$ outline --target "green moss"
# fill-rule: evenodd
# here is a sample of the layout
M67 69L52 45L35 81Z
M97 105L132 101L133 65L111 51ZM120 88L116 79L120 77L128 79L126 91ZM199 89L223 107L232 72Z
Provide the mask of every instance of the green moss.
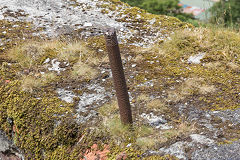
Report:
M97 52L100 50L106 51L106 44L104 36L96 36L88 38L87 43L88 47L92 48L93 49Z
M109 12L108 10L104 9L103 10L102 8L101 13L106 14L110 13Z
M128 147L123 148L119 148L121 147L114 145L116 146L111 146L111 155L109 154L108 158L109 160L113 160L117 158L119 155L124 154L125 154L128 159L131 159L136 160L140 158L143 153L143 152L131 146L127 148Z
M31 23L23 22L12 22L5 20L0 20L0 37L1 39L0 52L4 52L8 49L20 43L24 40L29 38L34 39L34 38L32 35L32 33L40 30L41 29L34 30Z
M29 93L20 91L19 88L20 83L17 79L6 84L1 85L0 92L0 104L1 116L0 120L1 128L11 137L11 129L8 123L7 119L12 117L15 129L14 138L16 145L24 150L28 158L39 159L43 158L44 153L53 153L57 149L59 145L64 145L69 147L77 141L78 134L80 133L80 126L77 125L72 117L73 108L72 108L71 104L67 104L59 100L56 96L45 93L39 98L35 97Z
M116 146L111 146L111 151L109 155L108 153L108 159L111 160L115 160L118 156L118 158L121 157L124 159L123 157L128 158L126 159L137 160L141 159L146 160L176 160L178 159L174 156L166 155L162 156L158 155L143 155L144 151L142 151L133 144L129 147L121 148L121 147L114 145Z
M7 63L3 63L0 69L0 85L1 83L0 92L0 126L14 142L17 146L23 150L27 159L51 159L54 157L58 157L61 159L78 159L79 155L84 151L84 147L79 147L82 145L75 145L79 138L85 131L77 124L74 118L74 105L62 101L54 94L45 90L38 90L38 94L20 91L21 82L15 74L16 70L15 66L13 63L10 68ZM8 119L13 119L13 126L9 123Z
M196 103L197 105L201 104L206 109L216 110L235 109L239 108L239 99L238 94L240 91L239 83L240 79L239 73L240 65L239 59L240 55L240 39L239 33L226 30L197 29L193 31L186 30L178 32L171 37L171 39L141 54L146 61L141 63L141 67L150 72L141 72L136 76L137 84L142 83L147 79L153 79L163 86L154 88L159 91L167 90L168 96L167 100L171 100L170 96L175 95L175 100L178 101L190 99L194 97L200 97ZM199 53L206 53L200 64L188 64L188 58ZM170 90L169 88L175 88L174 90Z
M129 22L133 24L132 27L132 29L136 29L141 31L142 32L147 32L151 31L151 33L153 33L158 32L160 28L162 29L162 33L165 34L169 34L173 31L177 29L184 28L193 28L193 26L189 24L181 22L181 21L176 18L162 15L156 15L148 13L144 10L136 7L129 7L131 8L126 8L121 10L119 16L119 17L123 17L121 16L124 15L126 16L123 18L117 19L117 21L124 22ZM152 20L155 19L155 22L152 24L150 24L151 19ZM136 23L138 25L133 25Z
M124 3L119 0L100 0L102 1L109 2L116 5L120 5Z
M152 155L154 156L149 156L142 159L145 160L178 160L178 158L174 156L170 155L166 155L164 156Z
M222 145L231 144L234 142L240 140L236 138L233 138L235 139L220 141L222 142L218 142L218 145Z
M113 11L117 10L116 9L116 5L112 4L100 4L102 5L98 5L98 7L106 9Z

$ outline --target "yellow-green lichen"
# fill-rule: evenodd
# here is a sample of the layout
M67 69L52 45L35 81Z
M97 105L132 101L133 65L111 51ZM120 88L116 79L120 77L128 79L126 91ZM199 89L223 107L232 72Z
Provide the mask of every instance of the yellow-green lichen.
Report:
M120 5L124 3L119 0L102 0L100 1L109 2L113 4L118 5Z
M193 28L193 26L189 24L182 22L176 18L163 15L156 15L148 13L144 10L136 7L131 7L123 9L118 16L121 17L124 15L124 18L120 18L116 20L122 22L131 22L132 24L132 29L136 29L141 31L142 32L157 32L161 28L163 34L170 34L171 31L182 28ZM136 23L138 25L133 25Z
M89 47L97 51L98 52L100 50L106 51L106 44L104 36L96 36L88 38L87 43Z
M88 146L84 144L76 144L81 136L85 133L85 131L82 126L76 123L74 108L74 104L64 102L59 99L56 94L45 88L38 89L37 92L31 92L22 91L21 87L23 82L20 77L21 75L17 74L21 69L22 71L21 65L15 64L10 64L3 62L0 68L0 122L1 130L5 131L7 134L20 149L24 151L25 157L28 159L51 159L54 157L60 159L79 159L84 151ZM83 142L87 143L91 141L91 139L83 138ZM14 123L10 123L11 120Z
M75 56L77 52L80 56L81 52L70 50L75 53L68 52L67 45L63 43L60 44L52 41L44 43L40 42L32 42L32 44L40 44L35 46L35 50L30 47L26 47L26 43L19 46L19 52L23 57L26 53L30 57L35 56L33 65L20 65L24 64L21 58L12 57L15 61L15 63L9 64L5 62L2 63L0 73L1 86L0 91L0 111L0 119L1 129L5 131L18 147L24 151L26 158L33 159L78 159L83 156L86 149L94 143L110 143L116 146L116 142L113 137L115 132L104 131L87 133L81 126L76 124L74 108L75 103L73 104L66 103L60 100L52 90L55 89L53 85L48 88L44 87L49 81L48 79L46 84L43 75L38 74L38 69L43 69L42 66L43 57L48 58L62 58L62 60L69 60L69 57L64 56L65 52ZM45 83L43 87L33 87L31 91L23 89L23 86L29 86L29 83L25 84L28 77L33 78L33 81ZM122 145L120 150L114 150L112 155L119 153L123 150L127 151L130 158L139 156L135 152L144 152L137 149L129 149ZM145 136L148 129L141 127L138 130L136 137ZM125 142L124 140L123 144L136 141L131 137ZM78 60L93 64L94 63L86 60L88 59L82 59L78 56ZM14 126L8 123L9 118L13 120ZM109 121L110 126L117 123L114 121ZM30 67L30 69L25 73L25 69ZM9 53L17 49L14 47ZM29 42L27 46L32 46ZM50 79L47 75L45 78ZM22 70L24 74L18 74L22 72ZM89 52L89 57L92 53ZM124 136L120 139L123 140ZM74 47L69 47L73 49Z
M53 152L60 145L64 145L69 146L76 142L79 132L80 126L77 125L72 118L73 106L65 103L60 100L56 96L45 93L43 93L41 97L36 97L30 93L19 90L20 83L17 79L6 84L2 84L0 90L0 94L1 98L0 103L1 116L0 121L1 127L10 137L12 133L10 133L11 129L8 123L7 119L11 118L13 120L14 128L14 138L16 145L23 149L27 157L35 159L42 159L45 153Z
M156 46L141 53L145 60L140 66L150 72L140 71L136 77L136 83L144 83L147 79L152 80L161 85L154 86L155 90L167 92L168 96L164 101L173 101L178 102L184 100L191 99L194 97L199 97L196 103L201 104L201 106L206 109L216 110L235 109L239 108L239 98L238 94L240 90L239 84L240 80L239 71L240 42L239 33L226 30L221 30L201 29L202 28L191 31L189 30L180 31L172 36L171 39L161 44L157 48ZM199 54L205 54L200 64L192 64L188 62L189 57Z
M125 126L121 124L120 119L118 115L118 108L115 101L105 105L100 108L99 111L103 120L101 130L106 133L104 134L109 136L110 141L111 155L109 153L109 159L114 159L120 155L123 154L127 156L127 158L132 159L147 158L145 159L151 158L165 159L165 156L152 156L142 157L144 152L150 149L156 149L157 146L162 143L165 143L171 139L171 140L179 136L186 135L193 132L193 127L184 123L180 123L177 127L177 129L170 129L163 133L159 131L157 133L154 128L142 124L138 121L137 123L132 126Z
M23 22L12 22L5 20L0 20L0 36L1 40L0 47L0 53L5 51L10 48L17 45L18 44L22 41L29 38L34 39L34 36L32 36L32 33L39 31L39 29L35 30L33 28L31 23Z

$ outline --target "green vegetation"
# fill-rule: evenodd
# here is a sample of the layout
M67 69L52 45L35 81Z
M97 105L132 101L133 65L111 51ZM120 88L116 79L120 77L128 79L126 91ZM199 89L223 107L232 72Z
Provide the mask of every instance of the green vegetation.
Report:
M93 36L85 41L41 40L30 37L31 41L27 40L20 40L16 37L23 38L23 33L17 30L23 30L25 35L34 31L25 23L16 22L20 28L12 29L14 22L0 21L0 25L4 26L0 30L5 44L1 46L0 65L0 129L4 131L25 154L27 159L54 159L73 160L82 158L93 145L97 143L97 151L107 150L104 146L109 145L107 158L111 160L126 155L128 159L137 159L141 158L146 160L177 159L169 155L162 156L154 155L140 157L149 149L159 149L159 146L168 146L182 138L187 138L190 134L203 131L202 129L193 123L189 123L183 116L178 113L176 105L188 103L203 110L234 110L239 108L240 76L240 34L232 30L224 29L195 28L188 24L184 23L173 17L149 14L137 7L127 8L119 14L119 18L123 14L128 14L130 21L138 22L135 27L150 33L161 29L168 34L173 33L168 39L162 40L147 48L124 45L120 45L125 57L132 56L127 62L125 72L134 77L129 79L128 86L132 93L133 112L135 120L133 126L124 126L120 123L117 102L109 98L109 102L95 109L98 114L97 120L82 124L78 122L79 113L75 111L80 98L75 98L73 103L68 103L61 100L56 92L57 85L63 88L76 89L74 94L89 93L78 86L82 84L86 85L94 83L94 78L103 76L99 71L100 66L106 67L107 60L104 36ZM167 125L172 127L164 130L152 127L139 115L143 113L157 113L165 116L167 120ZM231 125L227 121L216 127L223 127L224 137L228 143L240 137L240 130ZM44 62L48 59L56 59L63 64L68 61L69 66L63 66L66 70L59 73L47 70L52 61ZM198 64L189 62L189 57L200 54L205 54ZM107 83L99 82L107 90L111 84L110 79L106 79ZM153 19L157 21L151 26L148 21ZM135 42L139 40L133 37L128 42ZM127 18L121 18L118 22L125 22ZM153 86L143 84L153 81ZM219 117L211 120L219 123ZM9 124L9 119L13 120L13 125ZM115 5L120 1L114 0ZM133 68L130 64L137 64ZM9 38L13 41L4 41ZM8 33L3 32L10 29Z
M88 126L76 124L77 118L75 106L80 99L75 99L74 103L67 103L59 99L55 91L55 87L57 83L62 83L62 79L74 79L77 77L83 82L87 82L93 78L97 72L93 75L93 70L97 70L97 66L105 61L105 57L98 53L98 49L103 47L102 40L96 37L89 39L87 43L82 41L66 42L58 40L54 40L50 41L46 40L19 41L18 45L14 46L10 43L5 44L10 47L7 48L5 53L1 55L0 60L0 118L1 130L5 131L18 147L22 149L27 159L80 159L84 154L95 142L101 145L108 144L111 146L109 159L114 159L122 152L126 153L129 158L135 158L140 156L145 151L138 146L143 145L145 150L155 144L150 145L146 143L151 139L141 137L151 133L151 128L143 126L138 128L134 134L127 136L131 139L124 137L120 139L123 145L120 147L117 142L119 133L125 133L128 129L123 127L118 119L116 119L117 111L114 117L108 121L106 127L104 121L100 123L92 129ZM57 59L61 62L69 62L69 68L66 67L66 71L59 74L53 71L47 70L51 62L44 62L48 59ZM136 142L137 140L133 138L136 134L139 139L137 144L127 148L127 144ZM9 124L9 119L12 119L13 125ZM164 159L164 157L158 156L150 156L160 158ZM12 43L16 44L13 38ZM72 73L76 75L71 77Z
M49 93L41 92L38 94L42 94L40 99L29 93L19 90L21 82L18 80L10 80L10 83L4 84L1 80L0 97L0 119L1 129L5 131L13 139L15 144L21 148L24 148L25 153L27 157L26 158L38 159L42 159L44 154L46 159L51 159L55 150L59 148L60 146L68 148L75 143L80 133L81 136L81 128L72 120L71 116L73 106L65 103L61 101L54 95ZM8 122L9 118L13 119L14 126L10 126ZM5 78L1 71L1 78ZM59 124L56 127L56 122Z
M176 17L181 20L181 21L190 23L194 25L194 26L205 25L211 25L209 24L219 25L225 27L232 27L238 29L240 25L240 1L236 0L228 0L230 1L221 0L213 5L214 6L209 9L210 14L211 12L211 17L207 23L205 21L204 23L197 20L196 20L192 14L187 14L182 12L182 10L181 6L178 6L179 0L121 0L131 5L132 6L136 6L154 14L158 14L172 16Z
M220 25L227 27L233 27L239 29L240 23L240 1L238 0L230 0L228 1L222 0L218 2L214 4L214 5L210 10L212 16L210 20L211 22L215 24Z
M224 29L217 29L213 30L201 28L188 31L190 30L183 30L178 32L171 37L171 39L159 45L151 47L152 49L143 51L141 54L143 58L155 63L150 64L141 62L142 70L150 69L146 72L140 73L141 77L137 78L137 83L144 83L145 79L156 79L156 83L161 84L166 87L156 86L156 91L162 91L167 88L176 88L173 90L167 89L168 97L160 100L166 103L170 101L175 102L175 103L189 98L198 97L197 103L202 105L206 109L218 110L225 109L234 109L239 108L239 103L237 93L239 93L239 83L240 79L239 74L240 39L239 33ZM204 52L205 55L201 61L202 64L191 64L188 60L190 57ZM149 106L152 106L150 102Z
M196 26L198 26L198 22L197 22L192 14L190 14L182 13L181 9L183 8L180 6L178 6L179 0L139 0L123 0L121 1L129 3L132 6L136 6L141 8L151 13L156 14L172 16L176 17L182 21L186 22L191 23Z

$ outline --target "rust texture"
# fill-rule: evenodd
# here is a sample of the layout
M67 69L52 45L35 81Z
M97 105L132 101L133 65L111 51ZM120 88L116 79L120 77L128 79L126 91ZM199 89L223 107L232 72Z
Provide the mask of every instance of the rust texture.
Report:
M121 57L116 32L114 28L110 28L105 31L106 47L107 47L108 55L112 72L114 85L116 92L117 99L120 112L120 114L121 122L124 124L132 124L132 118L131 107L130 105L128 92L123 69Z

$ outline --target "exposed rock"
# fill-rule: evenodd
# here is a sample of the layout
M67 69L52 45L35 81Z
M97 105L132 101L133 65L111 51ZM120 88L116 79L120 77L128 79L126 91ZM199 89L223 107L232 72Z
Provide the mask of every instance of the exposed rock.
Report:
M161 116L157 116L152 113L148 114L142 113L140 116L146 120L147 120L150 125L157 128L164 129L170 129L173 127L168 125L166 120Z
M0 20L4 20L16 22L31 22L35 28L43 29L33 34L36 36L46 36L50 39L59 37L63 35L72 39L76 37L87 41L90 36L102 35L105 28L110 27L116 28L120 44L127 44L130 48L125 48L123 63L125 71L132 72L127 74L129 74L128 83L132 83L134 90L129 90L129 95L133 108L135 118L150 126L159 133L166 130L177 130L176 126L183 120L190 124L195 122L197 129L192 133L186 133L187 140L179 136L173 137L173 141L169 140L159 149L153 153L156 155L170 154L175 156L180 159L207 159L231 159L235 160L240 159L240 144L239 139L233 139L239 136L240 109L219 111L204 110L201 105L212 105L215 99L208 100L203 98L211 97L212 92L223 91L230 87L220 88L230 82L219 84L217 79L211 82L214 89L209 88L210 85L204 85L205 89L210 91L203 91L198 94L199 87L196 87L193 81L189 88L184 91L184 83L189 77L193 76L202 77L200 71L205 72L206 70L197 67L207 67L204 65L195 65L201 63L201 60L208 56L208 60L215 57L204 50L204 53L193 50L195 55L182 55L178 57L176 61L170 57L180 48L170 52L170 56L165 55L164 59L159 59L166 53L160 49L150 51L136 52L136 54L142 54L139 61L134 61L135 48L133 53L131 47L147 47L160 42L163 44L172 40L169 36L175 30L179 28L187 28L191 26L181 22L175 18L162 15L153 15L137 8L133 8L119 1L94 0L0 0ZM60 99L68 103L74 103L76 111L73 115L79 123L89 122L88 126L93 118L99 118L97 109L112 98L114 94L113 87L106 86L112 77L110 70L101 64L94 66L100 70L101 75L94 79L76 85L73 81L67 82L62 85L58 82L56 90L57 95L56 100ZM0 130L0 160L9 159L23 159L22 153L6 137ZM141 94L140 91L147 95L151 99L160 98L163 102L163 111L153 110L144 108L148 100L140 102L141 104L135 103L136 94ZM48 66L48 72L57 72L60 77L63 71L68 74L68 70L72 66L67 62L60 62L58 59L46 58L43 64ZM238 94L238 87L234 90L230 90L229 94L225 97L218 95L218 103L227 104L225 100L232 96ZM164 99L170 95L169 89L174 92L179 99L173 101ZM3 26L0 34L4 37L7 35L9 30ZM5 45L4 43L12 40L7 38L4 40L0 39L0 47ZM4 84L12 81L0 77ZM230 77L235 79L232 84L237 84L237 78L230 74ZM29 75L32 71L26 68L24 74ZM231 144L218 145L219 140L222 143L226 142ZM103 49L98 49L97 53L101 52L105 54ZM20 24L15 24L11 27L17 28ZM231 62L237 68L239 63ZM223 135L229 133L233 133L230 137ZM56 147L53 152L58 152L60 149ZM60 123L60 121L56 121L56 128ZM204 83L208 77L206 78L199 82ZM45 134L54 132L52 129ZM10 63L5 68L10 69ZM195 104L192 104L195 98L197 99ZM25 40L24 33L21 39ZM21 115L26 115L24 110ZM178 64L180 58L182 63ZM209 75L213 73L208 70ZM0 58L0 62L5 61ZM135 91L141 87L143 89ZM26 24L25 28L30 27ZM39 72L44 75L45 72ZM44 150L41 156L44 156ZM158 56L154 55L159 52ZM64 78L68 78L67 74ZM169 61L164 60L169 58Z
M0 130L0 160L24 160L24 158L19 149L10 141L8 139L4 133Z
M195 134L191 134L190 137L192 138L193 142L196 142L197 143L210 145L214 144L214 140L210 139L203 135Z
M210 147L206 149L204 149L196 150L192 155L192 159L197 160L239 160L240 158L240 141L236 141L231 144L221 145L215 145Z
M129 43L129 39L137 39L137 41L131 42L134 45L140 46L154 44L154 42L165 39L167 37L171 34L171 25L175 26L172 28L178 28L177 24L182 27L186 24L181 24L181 22L173 18L165 16L160 17L166 21L171 21L167 27L153 17L154 18L145 19L141 15L143 11L134 9L130 11L130 7L120 2L114 4L110 1L96 0L79 0L75 1L71 0L44 0L40 1L36 0L1 0L0 5L0 20L4 19L12 21L24 21L33 22L36 27L44 29L39 33L52 37L56 37L60 35L73 35L81 37L87 37L102 34L103 30L108 27L113 27L117 29L119 33L120 43ZM139 27L142 22L145 22L144 27ZM151 28L151 31L146 30L147 26ZM103 12L107 9L107 13ZM151 17L150 13L148 17Z
M165 153L173 155L180 159L186 160L187 159L184 146L189 144L187 142L183 142L179 141L181 142L177 142L173 144L168 148L161 148L160 151L165 152Z
M194 56L190 56L188 60L189 63L198 64L202 61L200 61L205 55L205 53L200 53Z
M56 91L58 94L60 98L61 99L67 102L68 103L73 103L74 96L75 97L76 97L72 91L69 91L64 89L58 88Z

